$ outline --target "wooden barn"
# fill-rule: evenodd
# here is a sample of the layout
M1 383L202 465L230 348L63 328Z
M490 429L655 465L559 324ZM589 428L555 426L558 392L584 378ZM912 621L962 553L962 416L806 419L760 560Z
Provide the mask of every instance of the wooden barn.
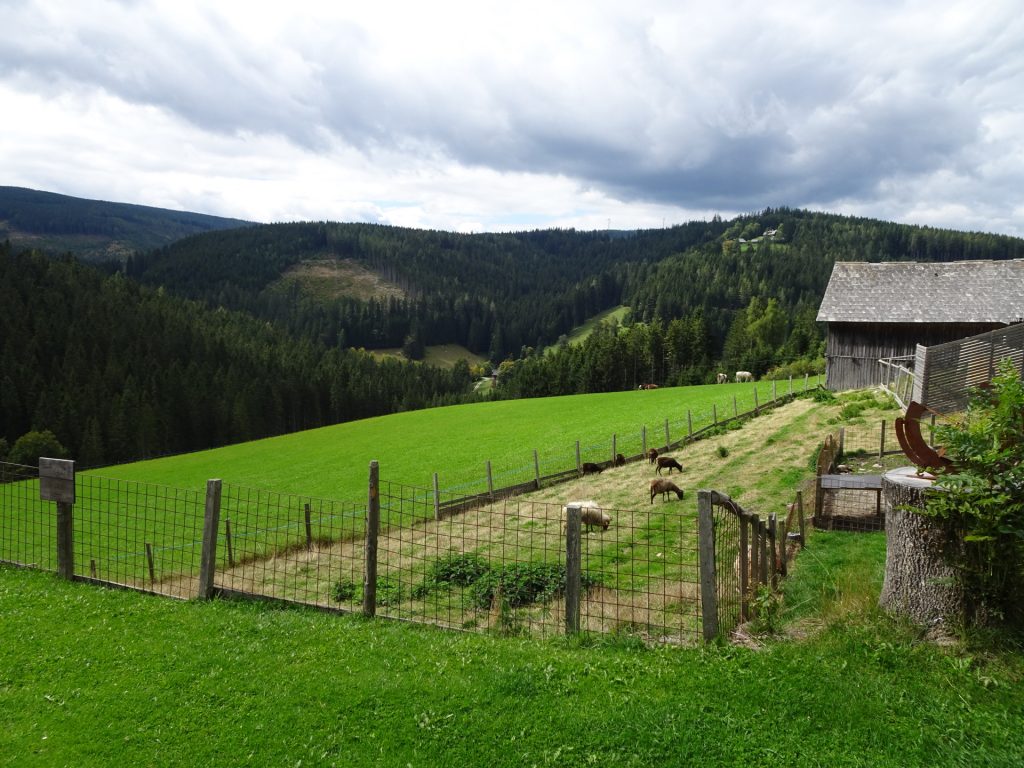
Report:
M906 356L912 360L917 344L928 346L945 343L1006 326L1024 319L1024 259L993 261L921 262L836 262L816 320L828 323L826 350L826 387L834 391L873 386L881 381L878 359Z

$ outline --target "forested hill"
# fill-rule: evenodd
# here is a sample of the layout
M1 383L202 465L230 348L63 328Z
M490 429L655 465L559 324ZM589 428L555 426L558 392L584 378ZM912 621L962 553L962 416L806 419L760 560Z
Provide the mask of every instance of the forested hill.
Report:
M130 260L128 275L209 304L247 311L331 346L395 347L412 340L420 344L458 343L497 362L550 344L592 315L621 303L631 306L635 321L698 320L707 333L710 359L722 359L734 324L752 319L742 314L773 302L785 326L772 332L784 341L799 327L802 335L813 320L835 261L999 259L1024 257L1024 239L980 233L966 233L789 209L768 209L758 214L629 233L553 230L500 234L461 234L365 224L310 223L270 225L198 235ZM324 298L280 278L297 265L314 259L357 265L402 289L404 298ZM748 367L760 371L779 361L761 351Z
M368 354L344 349L328 350L313 342L294 339L265 323L244 314L209 309L71 259L55 260L33 252L13 253L10 243L0 243L0 458L34 464L36 456L23 456L16 450L24 437L49 432L82 467L204 448L382 414L460 401L472 383L466 363L447 370L391 359L378 362Z
M83 260L123 262L134 251L146 251L163 246L187 236L208 231L247 226L249 222L216 216L137 205L85 199L18 187L0 186L0 241L9 240L15 248L33 248L55 255L70 253Z

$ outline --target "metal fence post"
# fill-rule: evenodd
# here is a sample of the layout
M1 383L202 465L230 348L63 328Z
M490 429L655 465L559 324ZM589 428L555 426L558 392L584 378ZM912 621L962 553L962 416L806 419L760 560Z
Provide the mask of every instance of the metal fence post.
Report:
M581 568L581 508L579 504L567 505L566 512L566 574L565 597L565 626L567 635L579 632L580 626Z
M434 472L433 475L433 493L434 513L435 521L441 521L440 500L440 495L439 478L438 473Z
M708 642L716 638L719 632L718 617L718 601L717 597L713 508L711 492L706 490L698 490L698 558L701 610L704 640Z
M213 598L216 564L217 538L219 530L219 520L222 491L222 481L218 479L211 479L207 481L202 544L198 595L199 599L207 600Z
M379 468L378 461L372 460L369 466L369 480L366 535L365 540L365 562L363 592L363 615L372 618L375 614L376 601L378 537L380 518L379 485Z

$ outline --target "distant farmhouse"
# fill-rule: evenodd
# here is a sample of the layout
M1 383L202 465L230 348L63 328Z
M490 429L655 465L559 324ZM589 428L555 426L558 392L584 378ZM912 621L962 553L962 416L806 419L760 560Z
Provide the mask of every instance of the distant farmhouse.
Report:
M965 338L1024 320L1024 259L998 261L918 262L836 262L816 320L828 323L826 350L826 387L834 391L872 386L880 383L878 359L914 355L917 344L931 346Z

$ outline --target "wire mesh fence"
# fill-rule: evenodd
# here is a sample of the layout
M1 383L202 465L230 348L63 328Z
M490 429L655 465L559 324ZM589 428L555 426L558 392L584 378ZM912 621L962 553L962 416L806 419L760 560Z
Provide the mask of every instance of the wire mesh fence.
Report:
M12 564L28 566L51 571L56 570L56 553L53 544L55 539L53 507L52 503L40 500L38 468L29 466L0 462L0 561Z
M215 586L223 591L336 608L339 585L361 585L364 559L362 549L365 534L366 506L349 502L280 493L225 483L222 489Z
M177 597L195 597L202 544L204 496L196 490L77 474L73 524L74 572L76 576L116 585Z

